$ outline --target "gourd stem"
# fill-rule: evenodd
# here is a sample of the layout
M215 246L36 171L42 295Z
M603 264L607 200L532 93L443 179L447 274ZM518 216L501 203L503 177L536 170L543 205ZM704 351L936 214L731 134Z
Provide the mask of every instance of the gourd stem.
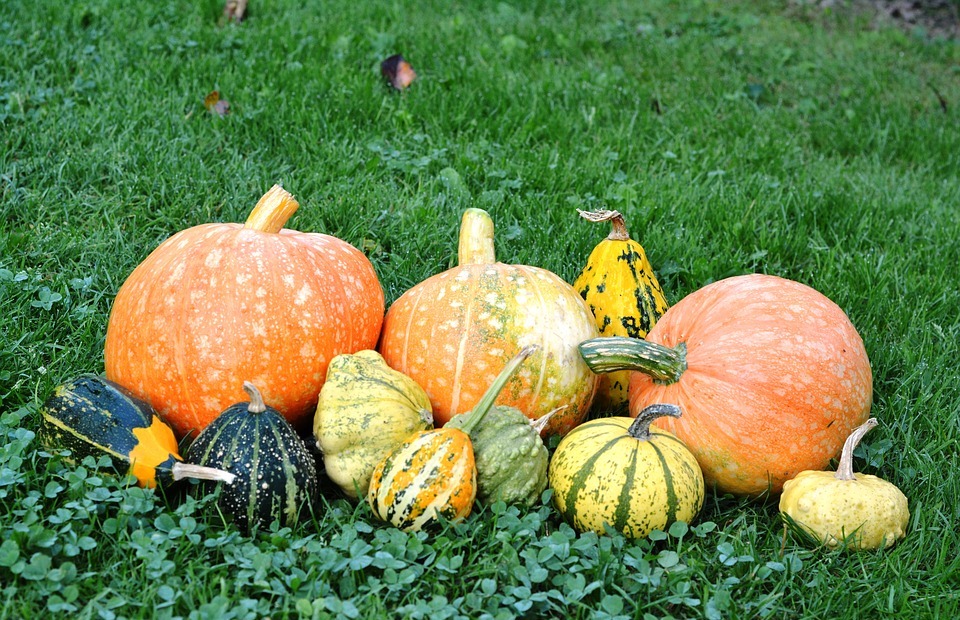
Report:
M458 256L458 262L459 266L478 264L492 264L496 262L494 242L494 225L492 219L486 211L478 208L469 208L463 213L459 235Z
M834 476L840 480L855 480L853 465L853 452L865 434L878 425L876 418L869 418L865 423L853 430L844 443L838 468Z
M220 469L180 462L175 462L171 468L171 472L174 482L187 478L202 480L222 481L228 484L232 484L236 478L235 474Z
M460 429L470 435L474 428L481 422L493 405L497 397L525 359L540 347L536 345L527 345L514 358L509 361L471 411L465 414L466 418Z
M664 416L669 416L677 418L681 417L681 410L679 406L673 404L661 403L650 405L640 411L631 425L628 430L628 434L634 438L643 441L649 440L650 436L650 432L649 428L652 422L657 418Z
M687 367L686 360L686 344L682 342L673 348L642 339L623 337L600 337L584 341L578 346L581 356L594 373L605 373L622 370L631 370L643 372L658 381L668 384L678 381Z
M257 388L250 381L245 381L243 384L243 388L250 398L250 402L248 406L248 411L251 413L262 413L266 411L266 406L261 394Z
M569 405L562 405L533 420L530 421L531 427L540 435L546 428L553 416L564 409L568 408Z
M607 240L625 241L630 239L622 214L614 210L585 211L578 209L578 213L584 218L592 222L599 222L610 221L613 227L611 233L607 236Z
M244 225L245 228L271 233L278 233L298 208L299 204L293 196L279 185L275 185L262 196L248 217Z

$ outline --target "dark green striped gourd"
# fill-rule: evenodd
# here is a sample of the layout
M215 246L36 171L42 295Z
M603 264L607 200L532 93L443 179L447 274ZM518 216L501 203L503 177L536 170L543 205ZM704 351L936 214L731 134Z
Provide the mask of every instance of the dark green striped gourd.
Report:
M315 463L305 444L282 414L265 404L259 390L249 382L244 382L243 387L251 401L236 404L221 412L198 436L188 449L187 456L191 461L226 470L236 475L235 483L222 489L218 499L218 506L242 530L249 531L255 528L265 528L278 519L282 526L295 526L301 510L317 495L318 483Z
M116 467L136 477L140 486L155 487L158 483L165 484L188 477L230 482L234 477L226 472L182 462L175 437L171 428L159 418L149 404L135 397L122 386L97 375L84 374L57 387L41 408L42 422L39 435L43 446L53 451L70 450L69 460L75 462L89 456L99 459L103 455L110 457Z
M641 411L636 418L614 417L596 419L577 426L561 440L551 460L548 475L554 503L560 513L576 530L604 533L606 525L630 538L644 538L656 529L663 530L675 521L691 522L699 512L704 500L704 482L701 470L694 456L681 441L669 432L649 427L655 418L665 415L679 417L680 409L674 405L655 404Z

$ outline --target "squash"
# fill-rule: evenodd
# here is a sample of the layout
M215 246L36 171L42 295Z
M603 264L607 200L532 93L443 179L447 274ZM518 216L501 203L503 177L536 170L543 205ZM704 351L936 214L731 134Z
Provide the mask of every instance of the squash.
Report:
M665 404L648 406L635 418L615 416L591 420L577 427L561 440L550 462L549 481L557 511L578 531L604 533L608 527L631 538L643 538L656 529L663 530L677 520L690 522L697 516L703 504L705 492L703 476L695 458L683 443L670 433L649 427L654 419L664 415L677 417L682 414L678 406Z
M275 521L279 521L281 526L292 527L298 522L301 510L312 502L318 491L318 479L312 455L288 421L275 408L266 406L260 391L250 381L245 381L242 388L249 396L249 402L242 402L228 407L201 432L187 450L188 458L195 462L226 470L236 475L235 483L222 489L217 499L218 508L240 529L248 532L258 528L265 528Z
M106 454L119 467L136 478L139 486L150 488L187 478L232 482L235 477L229 472L182 462L173 430L161 420L148 404L136 398L120 386L100 376L84 374L57 387L40 409L42 420L39 434L42 443L49 450L70 450L69 460L75 462L90 456L98 458Z
M524 360L537 349L534 345L524 348L503 370L471 412L454 415L443 428L458 428L468 433L472 443L477 470L477 500L482 503L502 502L530 506L538 501L547 484L548 451L539 433L556 412L550 412L534 422L514 407L493 404L503 387Z
M401 529L415 532L440 516L450 519L464 518L470 514L482 477L490 477L485 492L488 497L499 492L504 501L523 498L531 485L537 486L538 455L533 453L531 462L518 460L519 452L511 454L508 446L499 445L494 439L484 437L483 452L477 453L471 438L494 408L493 403L524 360L532 354L536 347L530 345L519 352L504 368L489 387L473 410L455 418L439 429L419 432L402 444L377 465L372 474L367 496L368 502L375 515ZM519 470L521 475L503 473L499 464Z
M851 433L844 443L837 472L805 470L785 483L779 503L779 509L785 521L797 525L819 543L831 548L843 545L848 549L856 550L888 548L904 537L910 516L907 498L900 489L891 483L878 477L853 471L853 451L864 435L878 424L876 418L871 418Z
M824 295L803 284L775 276L752 274L724 279L701 288L668 309L644 340L618 337L601 338L581 343L581 352L590 367L599 372L628 369L641 370L632 374L630 412L634 415L652 403L674 403L684 410L683 418L658 420L657 425L679 437L696 455L708 485L723 493L752 496L780 492L784 482L806 469L825 469L851 431L868 417L872 399L872 372L862 339L845 313Z
M314 420L314 435L321 452L327 476L353 499L366 496L373 468L390 452L415 432L434 428L430 401L423 389L408 377L390 368L376 351L366 350L353 354L340 354L329 365L325 382L321 390Z
M598 334L592 315L575 290L552 272L538 267L502 264L495 259L492 219L482 209L467 209L463 214L460 231L459 266L433 276L406 291L388 308L378 349L389 366L409 376L425 389L431 400L435 422L442 426L455 414L474 407L490 383L516 351L534 343L540 347L525 370L514 377L501 395L498 404L515 407L534 420L563 405L567 408L552 417L544 433L563 434L582 420L592 403L597 380L577 354L577 344Z
M152 405L180 436L202 429L225 408L243 398L239 378L244 376L264 388L264 398L296 425L309 425L329 362L336 355L375 347L385 311L382 289L371 263L360 251L336 237L281 228L298 207L296 199L276 185L259 200L245 224L223 223L202 224L179 232L162 243L130 274L117 293L108 322L105 347L106 376Z
M583 269L573 283L575 289L585 301L595 318L600 336L618 336L643 339L668 307L662 288L642 246L629 236L623 216L617 211L603 210L590 212L577 210L581 216L591 222L611 222L612 232L592 250ZM622 414L628 407L630 370L609 372L600 377L593 410L601 414Z

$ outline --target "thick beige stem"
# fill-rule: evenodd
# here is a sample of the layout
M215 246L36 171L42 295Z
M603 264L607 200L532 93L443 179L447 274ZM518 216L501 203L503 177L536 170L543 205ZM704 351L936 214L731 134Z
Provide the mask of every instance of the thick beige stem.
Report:
M298 208L299 204L291 194L278 185L274 185L268 192L263 195L246 220L243 227L269 233L278 233Z
M494 225L492 219L486 211L476 208L469 208L464 212L461 222L458 251L458 262L460 266L476 264L492 264L496 262L494 243Z
M853 452L865 434L878 425L876 418L869 418L865 423L853 430L851 434L846 439L842 449L839 465L835 477L840 480L855 480L853 465Z

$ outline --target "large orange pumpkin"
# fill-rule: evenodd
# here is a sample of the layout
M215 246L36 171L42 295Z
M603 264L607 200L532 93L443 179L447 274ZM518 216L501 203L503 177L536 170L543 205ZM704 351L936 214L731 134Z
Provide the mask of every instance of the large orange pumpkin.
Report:
M173 235L153 251L128 277L115 298L106 333L105 358L106 375L152 405L181 435L201 430L228 406L244 400L243 383L246 379L260 387L264 400L296 425L312 417L329 361L336 355L375 347L385 310L383 290L371 263L359 250L336 237L281 228L299 206L294 197L277 185L261 198L245 223L212 223L195 226Z
M521 371L510 380L497 400L497 404L515 407L533 420L561 407L549 420L543 434L564 434L582 420L592 402L598 380L578 354L577 344L598 334L592 314L573 287L548 270L531 266L497 263L494 252L493 223L488 213L480 209L467 209L463 215L459 241L459 266L431 277L408 290L392 304L385 317L379 350L389 365L420 383L430 397L435 423L442 427L454 414L472 409L516 351L530 345L540 346Z
M658 419L656 425L679 436L697 457L708 485L721 492L745 495L780 492L784 482L803 470L823 470L840 451L847 436L868 418L872 399L872 372L862 339L842 309L822 294L804 284L770 275L751 274L721 280L690 294L665 313L644 340L621 338L600 338L581 344L581 350L591 367L599 371L633 368L630 384L631 416L653 403L676 403L683 411L682 418Z

